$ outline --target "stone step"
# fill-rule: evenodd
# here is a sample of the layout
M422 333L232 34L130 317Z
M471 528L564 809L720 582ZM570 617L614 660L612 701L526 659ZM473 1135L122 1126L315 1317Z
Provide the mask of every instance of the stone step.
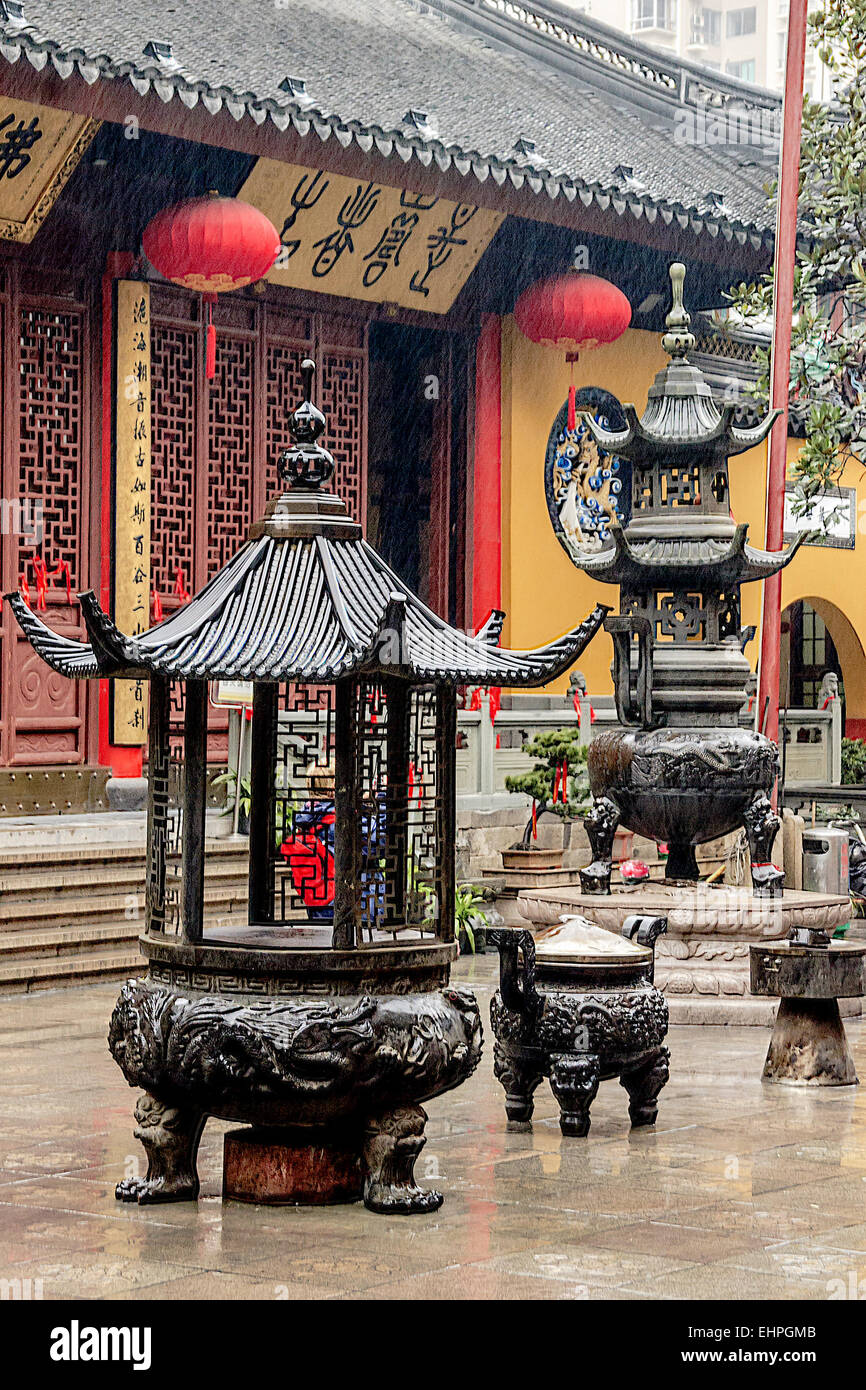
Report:
M85 927L74 925L61 932L56 929L44 930L28 930L0 933L0 962L10 961L17 957L27 954L34 958L38 957L63 956L69 959L79 956L93 947L104 947L117 943L122 943L131 949L137 943L141 930L141 923L134 921L116 921L105 925Z
M83 887L93 890L104 888L118 892L128 887L133 891L143 888L145 864L142 857L125 864L82 863L40 869L24 868L15 873L0 867L0 923L3 918L5 905L14 901L48 900ZM206 864L206 880L212 883L245 882L248 874L247 858L236 855L210 855Z
M139 841L119 844L107 843L78 845L71 843L59 847L28 843L27 847L0 847L0 874L5 875L21 871L67 865L72 861L77 864L109 865L145 863L145 848L143 838ZM246 862L249 842L246 837L209 837L205 843L208 859L217 862L227 858L235 858Z
M16 994L135 976L143 973L144 963L138 949L121 944L111 948L100 947L79 955L41 958L27 956L6 961L0 958L0 995Z
M72 891L60 893L53 897L27 900L4 900L0 905L0 934L13 933L20 929L35 930L40 928L62 930L65 923L78 924L130 920L141 925L144 915L145 896L143 888L137 887L129 891L109 894L83 894ZM247 906L247 883L245 878L214 884L206 878L204 894L205 913L209 916L235 911ZM134 918L128 915L133 912L138 913Z

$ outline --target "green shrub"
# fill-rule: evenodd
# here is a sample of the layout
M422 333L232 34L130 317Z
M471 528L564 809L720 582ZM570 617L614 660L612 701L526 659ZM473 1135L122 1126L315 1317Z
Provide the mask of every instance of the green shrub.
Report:
M866 782L866 741L856 738L843 738L841 752L842 784L849 785L861 784Z

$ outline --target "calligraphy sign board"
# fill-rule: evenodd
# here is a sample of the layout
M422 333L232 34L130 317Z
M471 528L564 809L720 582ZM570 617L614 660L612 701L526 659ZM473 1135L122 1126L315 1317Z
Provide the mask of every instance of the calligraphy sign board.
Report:
M99 126L98 122L80 115L0 96L0 238L21 242L30 242L44 221Z
M279 230L282 249L267 279L289 287L446 314L503 220L503 214L423 194L260 157L240 192L240 197L263 211Z
M136 636L149 628L151 523L151 343L149 286L141 282L119 281L115 285L113 606L115 623L124 634ZM113 744L132 746L144 744L147 737L147 699L144 681L112 681L111 720Z

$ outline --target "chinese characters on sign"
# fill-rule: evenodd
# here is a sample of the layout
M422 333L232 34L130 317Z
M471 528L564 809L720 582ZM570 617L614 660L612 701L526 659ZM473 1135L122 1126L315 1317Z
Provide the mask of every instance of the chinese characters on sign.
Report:
M97 130L99 123L80 115L0 96L0 238L23 242L31 241Z
M145 283L119 280L116 291L114 590L114 620L123 633L134 636L146 631L150 625L151 466L150 289ZM147 690L143 681L113 681L112 686L112 741L119 745L139 745L147 741Z
M503 215L438 197L262 158L256 164L239 195L269 216L280 232L282 251L267 279L291 287L446 314L500 225Z

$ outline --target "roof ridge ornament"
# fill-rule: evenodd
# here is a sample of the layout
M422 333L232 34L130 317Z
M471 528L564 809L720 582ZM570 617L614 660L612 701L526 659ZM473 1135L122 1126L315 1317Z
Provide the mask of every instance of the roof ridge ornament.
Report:
M316 491L331 480L335 471L334 457L317 442L326 427L325 415L312 403L312 383L316 368L313 359L305 358L301 364L303 401L290 416L289 431L294 443L278 457L277 468L280 479L288 488L311 491Z
M669 272L672 288L672 306L664 322L668 331L662 338L662 347L674 360L683 358L695 347L696 341L695 336L690 331L691 316L684 307L683 292L686 269L684 263L676 262L670 265Z

